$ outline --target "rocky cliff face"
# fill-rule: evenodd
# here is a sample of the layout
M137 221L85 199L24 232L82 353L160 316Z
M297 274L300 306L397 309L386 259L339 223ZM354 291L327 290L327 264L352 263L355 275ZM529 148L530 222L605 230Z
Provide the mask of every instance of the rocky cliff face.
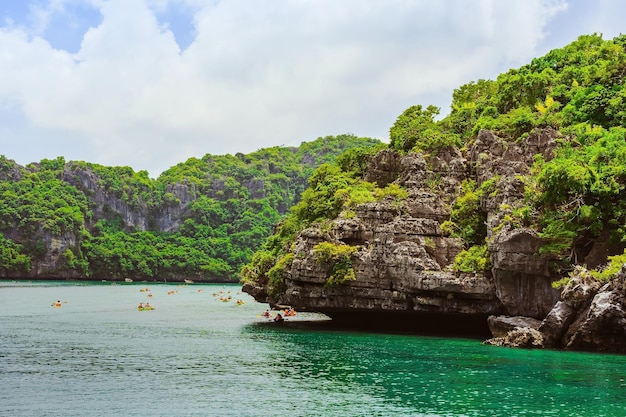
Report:
M177 231L186 212L189 204L198 197L193 185L175 184L169 186L166 192L176 197L155 210L148 207L145 201L138 199L131 204L124 196L116 193L110 192L102 185L101 180L91 169L78 168L70 164L65 168L62 179L68 183L81 190L88 196L92 204L93 220L109 218L113 215L120 217L126 229L142 231L149 230L156 230L162 232Z
M591 277L586 268L578 266L562 293L552 287L552 282L561 278L554 255L541 254L540 247L545 243L534 230L512 223L510 213L523 205L524 181L536 154L551 160L559 134L551 128L535 132L518 143L505 142L489 131L481 131L472 147L464 151L447 151L434 156L412 155L401 156L390 150L381 152L372 160L365 179L381 186L394 182L408 189L409 195L405 201L386 200L359 206L353 218L336 218L329 228L309 228L300 233L293 248L294 259L284 276L285 292L273 299L263 287L247 284L243 288L260 301L293 306L298 309L322 311L335 319L374 325L380 319L386 327L390 321L421 330L480 334L488 326L493 338L486 343L504 346L557 348L626 353L626 265L612 281L603 285ZM491 180L491 191L483 195L479 204L486 218L486 238L492 266L487 271L468 273L455 272L451 264L463 248L462 242L442 232L442 223L451 217L451 208L463 181L470 178L481 184ZM355 246L357 250L352 257L355 279L329 286L333 263L316 261L314 246L324 241ZM600 234L584 252L585 264L594 267L607 261L607 256L621 253L623 247L611 248L607 234Z
M542 321L530 321L526 318L520 317L513 319L501 316L491 316L488 321L494 337L486 342L493 345L535 348L559 348L590 351L622 353L626 352L626 264L612 281L603 285L590 277L588 270L583 267L578 267L563 290L560 299Z
M178 230L182 222L188 214L188 207L197 198L198 194L193 185L181 184L169 185L166 192L171 197L157 208L149 207L147 203L141 199L136 199L132 202L122 194L109 191L103 184L101 178L89 168L68 163L65 167L61 179L80 190L88 197L90 202L91 216L86 221L86 226L91 229L99 219L119 218L124 228L128 231L144 231L149 230L163 232L174 232ZM63 265L64 260L63 253L77 245L79 237L72 233L64 233L59 236L49 233L41 227L37 234L42 247L41 256L33 258L31 271L12 273L12 277L33 278L81 278L81 272L70 270ZM16 234L7 236L18 241L23 240ZM19 175L19 169L13 175L15 181Z
M546 129L532 134L519 143L505 142L489 131L481 131L472 147L466 151L448 150L436 155L426 156L413 154L402 156L390 150L383 151L372 160L365 179L381 186L394 182L408 189L409 197L403 201L386 200L359 206L353 218L339 218L333 221L329 230L307 229L298 236L293 250L294 260L284 277L285 291L278 299L271 299L264 288L248 284L243 289L262 301L324 312L334 318L351 317L370 317L372 312L399 317L408 323L418 322L426 318L435 323L454 318L459 326L464 326L465 320L474 320L487 328L487 317L491 315L524 316L542 320L559 300L559 292L550 285L559 277L553 267L555 259L549 255L539 255L541 240L533 230L512 226L506 216L520 205L524 190L523 177L529 174L534 155L540 154L549 161L556 146L557 131ZM481 199L481 209L486 215L487 239L492 266L488 271L469 273L453 272L452 265L455 257L463 248L461 241L444 233L441 224L450 218L451 205L459 194L462 180L475 179L478 186L491 179L494 190ZM312 248L321 241L349 244L358 248L352 259L356 279L339 285L327 285L333 264L318 262Z
M100 178L90 169L77 168L70 165L64 169L62 180L85 192L93 203L92 209L93 215L93 219L107 218L114 213L120 216L127 227L142 230L147 230L147 209L144 204L140 204L136 207L132 207L118 195L107 192L101 184Z

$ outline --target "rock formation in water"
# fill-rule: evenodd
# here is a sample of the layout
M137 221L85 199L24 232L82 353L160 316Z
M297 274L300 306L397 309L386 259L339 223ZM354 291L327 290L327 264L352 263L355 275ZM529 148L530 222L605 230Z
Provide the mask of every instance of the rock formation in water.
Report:
M561 348L576 350L607 352L626 352L626 264L621 270L610 283L602 284L590 277L588 269L582 267L578 267L562 291L560 299L542 321L526 321L522 319L507 328L505 324L512 319L501 316L491 316L488 321L494 337L485 343L503 346ZM525 335L521 340L519 335Z
M544 317L558 299L558 292L550 286L555 277L550 273L550 256L536 256L540 241L532 230L510 230L500 225L504 205L514 206L522 191L516 176L527 174L534 153L542 153L549 157L556 131L546 130L535 133L519 144L506 143L489 131L481 131L473 147L466 152L450 151L427 157L416 154L402 156L391 150L381 152L372 160L365 179L381 186L394 182L408 189L409 197L399 204L394 200L363 204L356 208L356 215L349 219L339 218L333 221L331 230L307 229L300 233L295 245L293 263L286 278L286 291L278 302L303 308L319 310L335 316L342 311L370 310L456 314L484 316L502 314ZM457 273L451 267L456 255L463 250L462 240L444 235L440 225L450 217L450 207L463 180L474 177L479 183L498 176L497 191L483 202L487 215L488 238L493 266L489 272ZM355 281L335 287L325 285L332 265L319 263L313 253L313 246L324 240L357 245L359 249L354 258ZM254 294L263 289L247 286L247 290ZM433 181L437 181L437 191L433 190Z
M547 128L535 131L519 142L506 142L490 131L482 130L471 147L463 151L451 150L428 156L413 154L402 156L391 150L380 152L372 161L364 178L381 186L394 182L408 189L409 197L401 202L392 199L358 206L353 217L333 219L329 228L311 227L300 232L293 246L293 261L284 274L284 290L277 298L268 293L266 286L246 282L243 289L258 300L278 305L291 305L297 309L323 312L338 321L396 323L417 329L479 334L487 328L489 316L494 338L491 343L500 345L565 347L575 349L624 351L624 278L598 288L572 280L559 302L560 292L551 285L563 275L555 267L556 255L540 254L539 248L545 244L534 229L510 226L506 215L520 205L524 191L523 178L528 175L535 154L549 161L559 136L557 131ZM493 181L493 189L481 199L481 208L486 214L486 238L492 267L484 271L461 273L452 269L453 260L463 249L462 241L441 231L443 222L450 218L451 207L463 180L474 179L478 186L487 181ZM319 262L313 247L324 241L358 247L352 258L355 279L328 286L328 280L334 266L332 262ZM601 239L592 243L588 253L605 260L609 250Z

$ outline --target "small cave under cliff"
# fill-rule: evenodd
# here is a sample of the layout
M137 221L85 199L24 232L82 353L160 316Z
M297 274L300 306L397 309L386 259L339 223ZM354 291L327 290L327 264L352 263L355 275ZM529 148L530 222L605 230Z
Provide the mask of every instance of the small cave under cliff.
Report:
M491 336L486 314L461 314L429 312L396 311L382 310L371 311L340 309L328 309L320 312L328 316L332 319L327 325L333 328L344 330L369 331L388 333L414 334L434 336L463 337L473 338L485 340Z

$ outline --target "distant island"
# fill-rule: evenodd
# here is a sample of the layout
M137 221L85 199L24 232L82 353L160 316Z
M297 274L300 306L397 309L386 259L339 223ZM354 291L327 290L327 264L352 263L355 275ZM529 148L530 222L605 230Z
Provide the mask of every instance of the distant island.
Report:
M253 254L279 221L300 198L314 169L324 163L334 162L337 156L348 150L373 149L382 145L379 140L348 135L319 137L296 147L270 147L249 154L207 155L201 158L191 158L165 171L154 181L146 171L135 172L131 167L109 167L82 161L66 161L63 157L20 166L6 156L0 156L0 276L5 278L166 281L238 282L241 267L251 261Z

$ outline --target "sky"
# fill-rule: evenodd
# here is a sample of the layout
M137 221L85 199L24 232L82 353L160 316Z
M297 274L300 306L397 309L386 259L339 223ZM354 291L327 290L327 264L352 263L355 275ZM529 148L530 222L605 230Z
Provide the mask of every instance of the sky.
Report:
M22 165L59 157L111 166L129 166L136 171L146 170L153 179L166 169L193 157L253 152L264 147L293 146L328 135L351 134L388 140L389 129L404 110L415 104L440 106L442 115L448 114L454 88L479 79L495 79L499 74L576 40L579 35L597 33L609 40L625 32L626 1L619 0L160 0L0 0L0 154Z

